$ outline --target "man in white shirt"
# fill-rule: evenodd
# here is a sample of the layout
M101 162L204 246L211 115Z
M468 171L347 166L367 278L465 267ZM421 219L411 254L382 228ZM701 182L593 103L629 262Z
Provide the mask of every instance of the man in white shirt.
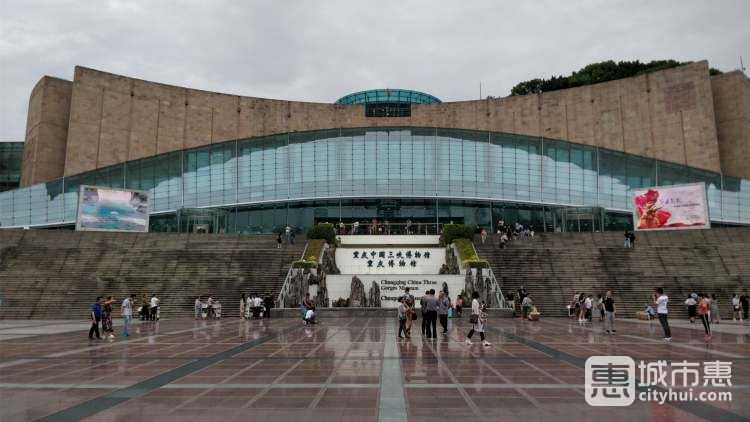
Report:
M585 310L585 317L586 321L591 322L592 318L592 313L593 303L592 298L590 295L585 298L584 302Z
M121 313L123 317L124 321L124 325L123 334L125 337L129 337L128 327L132 319L132 307L135 300L135 295L131 294L129 298L124 299L121 306Z
M214 307L213 309L214 301L213 299L210 295L207 300L207 317L210 319L215 318Z
M253 305L258 311L258 316L262 318L262 308L263 302L259 295L256 294L253 299Z
M738 294L733 294L731 301L733 314L733 320L738 320L742 321L742 309L740 299L737 295Z
M150 319L154 322L157 318L157 313L159 301L156 295L153 295L150 301Z
M667 342L671 341L671 331L668 322L668 307L668 296L664 294L663 288L659 287L655 289L656 293L651 297L657 309L657 315L660 323L664 331L665 339Z

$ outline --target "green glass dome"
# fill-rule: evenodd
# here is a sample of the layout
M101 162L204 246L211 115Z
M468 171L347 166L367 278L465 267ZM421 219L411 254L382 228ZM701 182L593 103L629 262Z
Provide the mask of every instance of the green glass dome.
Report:
M441 103L441 100L429 94L411 90L397 89L373 89L349 94L337 100L336 104L350 105L355 104L386 103L423 104L434 104Z

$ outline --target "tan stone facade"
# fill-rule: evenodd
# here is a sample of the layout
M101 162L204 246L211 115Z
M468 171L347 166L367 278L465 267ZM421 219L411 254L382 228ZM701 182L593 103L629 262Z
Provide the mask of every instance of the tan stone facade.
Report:
M72 85L70 81L49 77L43 77L32 90L29 102L22 168L21 186L26 186L41 182L52 180L61 176L64 171L70 104Z
M289 132L334 128L416 126L485 130L545 137L598 146L742 177L750 178L750 170L739 163L748 161L750 94L747 77L739 73L710 78L707 62L703 61L667 70L600 84L534 95L482 100L412 105L411 117L389 118L365 117L364 106L285 101L222 94L160 84L76 66L73 83L44 77L31 94L22 182L24 186L157 154L235 139Z
M739 71L736 71L715 76L711 78L718 139L721 168L726 175L737 176L750 179L750 80Z

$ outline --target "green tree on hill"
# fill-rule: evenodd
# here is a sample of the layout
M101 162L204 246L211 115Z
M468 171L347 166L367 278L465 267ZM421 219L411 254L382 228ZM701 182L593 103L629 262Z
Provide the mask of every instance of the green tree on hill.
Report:
M553 76L548 79L537 78L521 82L514 86L511 91L511 95L523 95L540 93L588 85L630 77L671 68L689 63L671 60L656 60L645 63L638 61L622 61L616 62L611 60L590 64L568 76ZM710 75L722 74L722 72L714 68L710 68Z

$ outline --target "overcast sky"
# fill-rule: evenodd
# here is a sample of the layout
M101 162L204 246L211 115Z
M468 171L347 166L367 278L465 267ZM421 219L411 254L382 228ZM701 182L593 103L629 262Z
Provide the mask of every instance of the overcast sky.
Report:
M728 71L739 68L739 56L750 64L750 1L650 1L406 1L281 1L208 0L196 1L62 1L0 0L0 141L23 141L29 94L35 83L45 74L71 80L75 64L120 74L164 83L226 93L282 99L330 102L353 91L383 87L417 89L449 101L479 98L479 81L484 95L506 96L517 81L568 73L590 63L605 60L646 60L672 58L684 61L707 59L713 67Z

